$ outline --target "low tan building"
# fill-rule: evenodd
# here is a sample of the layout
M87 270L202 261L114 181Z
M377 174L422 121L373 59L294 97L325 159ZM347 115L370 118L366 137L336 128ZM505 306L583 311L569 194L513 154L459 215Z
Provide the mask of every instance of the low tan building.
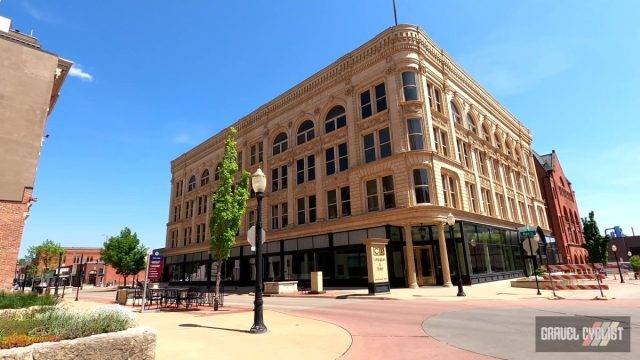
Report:
M24 226L30 207L35 200L33 196L33 186L47 119L57 101L60 89L67 75L72 63L44 50L36 38L21 33L11 28L11 20L0 16L0 289L5 289L11 286L16 270L16 262L19 250Z
M448 285L455 280L456 259L461 259L463 282L474 283L520 276L525 265L516 229L526 223L548 227L532 156L530 131L500 104L415 25L400 25L390 28L233 124L238 130L239 161L251 174L259 167L267 174L269 184L262 207L267 240L265 247L264 272L267 280L308 280L310 271L321 270L327 285L367 285L366 239L389 239L386 252L390 286ZM172 186L167 230L165 275L167 281L204 284L211 280L212 265L208 251L210 196L217 186L216 170L222 158L226 133L222 131L171 162ZM255 221L256 200L252 198L230 259L224 265L223 276L227 283L247 284L255 278L254 255L246 241L246 231ZM452 230L443 223L449 212L458 220Z

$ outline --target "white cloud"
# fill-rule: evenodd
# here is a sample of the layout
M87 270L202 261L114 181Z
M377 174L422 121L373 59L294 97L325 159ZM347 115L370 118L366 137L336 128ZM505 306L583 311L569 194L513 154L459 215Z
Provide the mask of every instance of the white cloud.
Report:
M30 16L39 21L51 23L55 23L59 22L57 18L51 14L40 9L34 6L29 2L23 2L23 6L25 10Z
M79 65L74 65L70 70L69 72L69 76L78 78L82 80L82 81L89 82L93 81L93 76L90 74L82 70Z
M172 140L173 143L178 144L191 144L193 140L191 136L189 134L183 133L179 133L181 134L177 134Z

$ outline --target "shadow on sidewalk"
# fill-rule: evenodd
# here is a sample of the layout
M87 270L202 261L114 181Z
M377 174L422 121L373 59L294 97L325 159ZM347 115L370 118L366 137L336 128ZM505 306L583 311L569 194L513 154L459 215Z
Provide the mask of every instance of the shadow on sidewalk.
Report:
M248 330L235 329L227 328L215 327L196 324L180 324L177 326L184 327L205 328L217 330L221 330L228 331L244 333L250 333L250 331Z

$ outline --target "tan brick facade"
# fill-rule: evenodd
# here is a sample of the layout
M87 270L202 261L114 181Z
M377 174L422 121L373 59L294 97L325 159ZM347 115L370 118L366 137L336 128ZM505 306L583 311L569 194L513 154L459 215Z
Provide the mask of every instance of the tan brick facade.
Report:
M435 224L441 228L445 217L450 211L460 220L512 229L525 223L547 227L544 217L545 209L536 178L531 148L532 137L528 129L494 99L430 40L424 32L415 26L401 25L389 29L234 124L238 131L238 144L243 168L253 173L259 166L267 175L269 184L263 205L263 219L268 241L314 236L318 234L391 225L403 228L406 240L405 254L408 283L414 283L411 226ZM221 132L171 162L172 186L165 254L169 256L208 250L208 220L210 205L201 212L200 199L216 190L215 170L222 157L225 133ZM331 206L335 200L340 205L341 197L329 192L349 188L350 210L347 217ZM255 217L256 200L252 198L237 243L246 244L246 231ZM339 144L346 144L349 169L338 170ZM336 106L341 107L346 118L345 125L338 128L331 120ZM287 172L287 189L273 188L271 184L275 174L281 179L282 168ZM283 228L281 214L282 204L286 204L287 226ZM287 150L280 151L278 140L287 137ZM309 140L305 125L310 120L314 134ZM309 163L316 169L313 178L309 179ZM443 265L447 263L445 248L441 253ZM309 208L313 205L313 221L309 221ZM302 181L297 181L302 167ZM302 212L304 224L298 218ZM258 157L260 145L264 150Z
M0 290L9 287L13 279L24 226L29 207L33 201L32 194L37 166L43 141L46 122L58 98L60 89L71 66L71 62L43 50L36 39L13 30L2 28L0 32L0 63L2 67L0 74Z

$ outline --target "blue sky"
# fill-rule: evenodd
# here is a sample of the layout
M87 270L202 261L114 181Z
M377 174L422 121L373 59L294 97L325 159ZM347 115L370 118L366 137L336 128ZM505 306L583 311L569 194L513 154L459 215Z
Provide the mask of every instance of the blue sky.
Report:
M45 48L75 62L75 76L68 78L49 123L34 190L39 201L34 205L24 233L23 249L49 238L68 246L97 245L126 225L134 229L147 246L158 247L164 244L170 186L169 161L393 24L391 0L169 1L72 1L0 0L0 15L12 18L17 29L35 34ZM555 149L576 192L582 217L593 208L602 228L620 224L628 234L632 225L640 234L640 124L634 110L640 99L640 40L640 29L637 25L640 1L470 1L397 0L400 22L417 24L534 132L534 149L543 154Z

